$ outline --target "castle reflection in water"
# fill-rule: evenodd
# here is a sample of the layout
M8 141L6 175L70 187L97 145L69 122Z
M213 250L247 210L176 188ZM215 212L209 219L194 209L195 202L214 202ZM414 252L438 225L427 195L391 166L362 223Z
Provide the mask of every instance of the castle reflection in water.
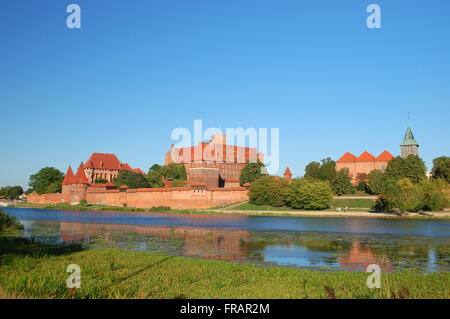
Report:
M279 247L270 240L260 240L256 242L252 239L251 231L230 229L221 229L182 227L118 225L110 224L96 224L65 222L60 222L60 229L61 240L65 242L103 242L117 248L117 244L126 242L133 244L135 248L143 250L158 250L164 246L172 247L172 250L180 255L238 262L255 262L274 261L270 257L270 247ZM288 252L278 249L277 253L281 255L281 259L289 260L284 264L298 266L324 266L337 267L354 271L365 271L369 264L378 264L385 271L393 271L387 255L374 252L369 246L358 241L351 242L340 249L333 249L333 243L323 243L319 245L310 241L299 243L288 240L283 243ZM148 244L147 238L157 239L160 245ZM301 262L307 254L308 262ZM314 260L315 254L319 254L319 259Z

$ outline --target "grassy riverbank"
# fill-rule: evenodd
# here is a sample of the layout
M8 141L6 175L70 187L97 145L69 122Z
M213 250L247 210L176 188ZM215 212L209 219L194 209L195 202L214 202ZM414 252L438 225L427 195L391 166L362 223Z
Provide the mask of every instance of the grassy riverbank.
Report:
M449 298L450 273L423 274L410 272L383 274L381 289L369 289L366 285L368 273L344 272L324 272L278 267L262 267L254 265L180 257L172 257L157 253L137 252L115 249L93 249L85 250L80 246L56 246L39 244L20 238L0 238L0 291L6 296L49 298L335 298ZM70 264L78 264L81 268L82 289L66 289L66 280L69 274L65 268Z

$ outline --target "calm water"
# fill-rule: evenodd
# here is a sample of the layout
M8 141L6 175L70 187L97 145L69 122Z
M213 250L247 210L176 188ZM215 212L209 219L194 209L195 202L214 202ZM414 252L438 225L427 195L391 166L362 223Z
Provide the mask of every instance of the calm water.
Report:
M133 250L152 251L162 251L168 254L240 262L249 262L267 265L280 265L314 269L364 271L369 264L378 264L386 271L394 271L405 268L410 268L425 272L442 271L450 271L450 221L348 218L278 217L203 215L186 215L159 213L138 213L49 210L18 208L3 208L9 213L17 217L25 226L25 236L34 237L40 241L60 244L78 242L94 247L115 247Z

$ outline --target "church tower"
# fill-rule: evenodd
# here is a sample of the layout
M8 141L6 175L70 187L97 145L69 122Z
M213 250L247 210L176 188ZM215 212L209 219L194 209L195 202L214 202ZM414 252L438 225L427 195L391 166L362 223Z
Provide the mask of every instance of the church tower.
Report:
M408 125L406 132L403 142L400 144L401 152L401 156L402 158L406 158L407 156L412 154L418 156L418 151L419 145L414 138L412 131Z

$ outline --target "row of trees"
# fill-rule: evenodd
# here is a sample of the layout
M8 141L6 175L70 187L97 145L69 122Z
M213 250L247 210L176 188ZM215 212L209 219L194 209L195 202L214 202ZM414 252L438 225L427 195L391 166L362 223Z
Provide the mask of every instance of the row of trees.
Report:
M315 161L308 164L305 168L305 173L304 177L318 180L323 181L327 181L331 186L334 193L339 196L346 194L353 194L355 191L355 189L351 182L351 178L348 176L348 172L344 170L337 172L336 169L336 163L331 158L327 158L322 160L321 159L321 163Z
M333 195L332 188L329 182L311 178L301 178L295 179L290 183L286 180L276 176L265 176L263 175L254 180L249 189L249 202L258 205L266 205L276 207L286 206L298 209L309 209L313 210L324 209L330 207Z
M0 197L5 198L11 200L16 199L21 195L24 193L23 188L20 186L7 186L0 188Z

